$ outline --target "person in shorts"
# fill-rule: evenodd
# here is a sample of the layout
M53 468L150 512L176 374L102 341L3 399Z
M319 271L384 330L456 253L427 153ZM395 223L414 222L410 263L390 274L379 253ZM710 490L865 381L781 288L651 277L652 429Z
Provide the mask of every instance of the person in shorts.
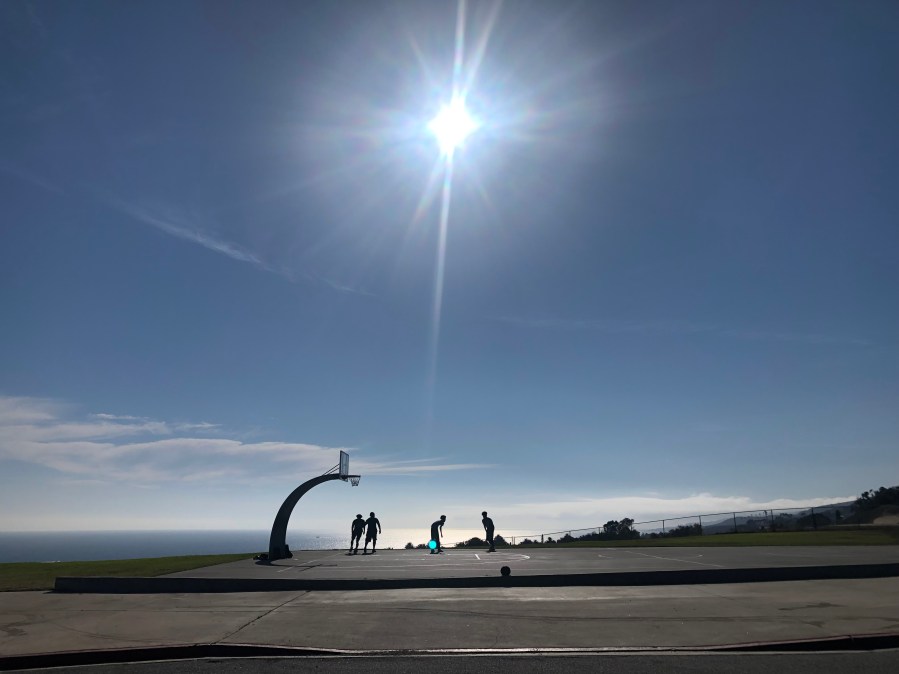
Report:
M488 515L486 511L482 511L482 521L486 534L486 539L489 546L488 552L495 552L494 541L494 535L495 529L493 521Z
M375 512L370 512L370 517L365 521L366 529L366 539L364 547L363 555L368 554L367 548L370 541L372 545L372 554L375 554L376 549L377 537L381 531L381 527L379 521L375 516Z
M351 543L349 552L353 554L358 554L358 547L362 535L365 529L365 522L361 514L357 514L356 519L353 520L351 527Z

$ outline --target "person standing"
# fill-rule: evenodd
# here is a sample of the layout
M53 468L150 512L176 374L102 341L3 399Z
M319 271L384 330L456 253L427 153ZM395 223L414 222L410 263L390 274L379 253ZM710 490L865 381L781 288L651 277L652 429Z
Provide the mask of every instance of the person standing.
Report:
M482 521L486 534L486 539L489 546L488 552L495 552L494 541L494 534L495 528L492 519L488 515L487 511L482 511Z
M358 554L358 547L363 532L365 528L365 522L361 514L357 514L356 519L353 520L351 527L351 541L349 553Z
M443 551L440 540L442 533L442 529L446 519L446 515L441 515L439 520L435 521L431 526L431 540L436 541L436 548L430 551L433 554L437 554Z
M375 516L375 512L370 512L370 517L365 521L366 529L366 539L364 547L363 555L367 554L367 548L370 541L372 544L372 554L375 554L376 550L377 536L381 531L381 527L379 521Z

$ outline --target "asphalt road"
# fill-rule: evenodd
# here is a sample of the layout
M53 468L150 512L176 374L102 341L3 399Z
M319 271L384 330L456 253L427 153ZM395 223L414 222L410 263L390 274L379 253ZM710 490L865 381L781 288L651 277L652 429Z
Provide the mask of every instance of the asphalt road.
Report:
M0 656L200 644L272 646L360 651L383 650L606 648L619 649L701 648L803 640L827 640L849 636L899 634L899 578L673 586L513 588L466 590L433 589L360 591L149 594L71 594L36 592L0 593Z
M263 646L350 651L418 651L440 649L688 649L885 635L899 637L899 577L782 580L773 582L614 585L606 583L554 586L543 582L559 574L646 576L659 571L663 578L702 568L713 573L743 568L760 569L885 564L892 568L899 563L899 546L874 547L563 549L534 549L493 553L475 550L451 550L439 556L415 551L384 551L372 556L347 556L342 552L301 552L293 559L260 566L250 560L192 571L159 580L184 583L272 584L271 578L293 579L291 584L335 584L368 579L435 579L461 585L453 589L430 586L357 590L286 587L276 591L196 591L0 593L0 657L195 645ZM587 667L592 671L656 671L662 662L664 671L722 671L708 657L666 656L658 662L581 656L560 662L558 657L501 655L472 658L425 658L420 661L372 654L360 659L289 659L284 666L334 672L354 667L442 671L446 668L496 669L510 662L524 671ZM739 657L731 671L897 671L895 657L879 660L855 653L837 668L828 653L826 663L777 656L771 660ZM502 564L512 567L513 578L532 579L536 584L518 587L492 583ZM225 661L219 665L255 669L257 660Z

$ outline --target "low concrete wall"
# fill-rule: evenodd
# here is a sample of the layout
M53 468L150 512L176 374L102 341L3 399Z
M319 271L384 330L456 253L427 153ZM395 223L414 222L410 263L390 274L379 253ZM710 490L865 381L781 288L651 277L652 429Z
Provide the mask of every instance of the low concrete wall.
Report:
M396 589L594 586L631 586L768 582L806 580L877 578L899 576L899 563L852 565L721 569L575 574L442 578L376 579L307 579L152 577L57 577L54 588L56 592L117 594L259 592L300 591L340 591Z

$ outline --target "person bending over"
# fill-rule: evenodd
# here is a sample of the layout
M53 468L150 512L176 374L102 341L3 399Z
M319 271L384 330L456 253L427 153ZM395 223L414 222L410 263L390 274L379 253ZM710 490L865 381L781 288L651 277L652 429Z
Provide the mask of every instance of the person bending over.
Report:
M443 551L441 544L442 529L446 519L446 515L441 515L439 520L435 521L431 526L431 539L437 543L436 548L431 551L433 555Z

